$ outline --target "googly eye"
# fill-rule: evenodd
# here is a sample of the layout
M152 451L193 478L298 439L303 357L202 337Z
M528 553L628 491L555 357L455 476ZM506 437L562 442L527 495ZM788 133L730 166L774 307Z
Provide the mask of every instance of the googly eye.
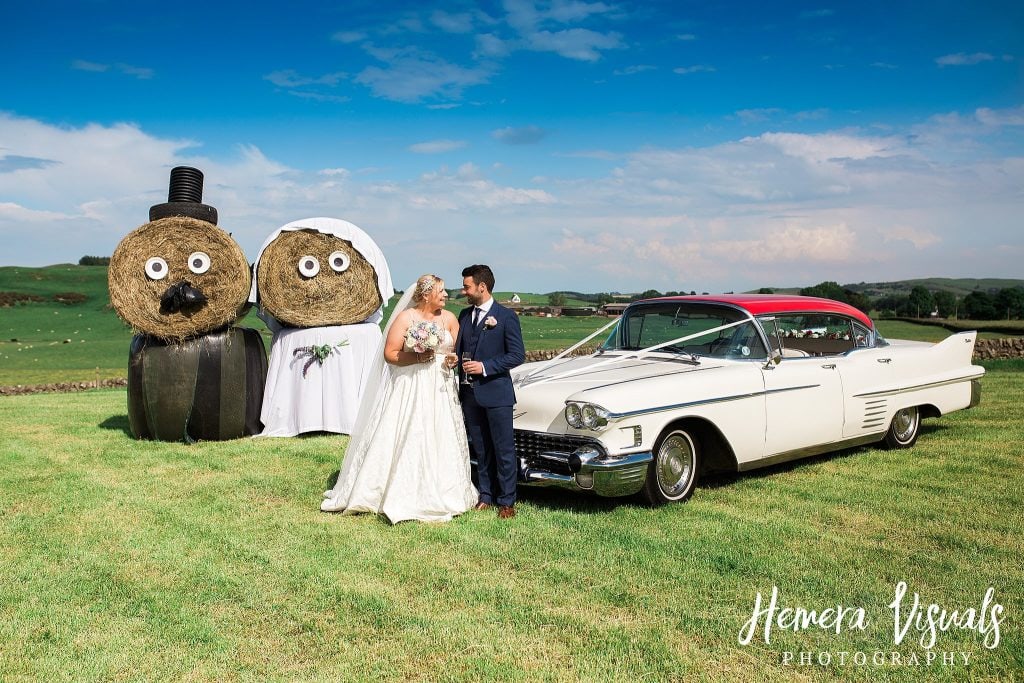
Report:
M336 272L344 272L350 267L350 259L347 254L341 251L334 251L329 257L329 263L331 268Z
M209 255L203 252L193 252L188 259L188 266L190 271L196 274L201 274L207 272L211 266L211 260Z
M163 258L157 257L150 257L145 264L145 272L148 278L152 280L161 280L167 277L168 271L167 263Z
M311 278L317 275L320 270L320 264L316 257L311 255L301 256L298 262L298 269L300 274L305 277Z

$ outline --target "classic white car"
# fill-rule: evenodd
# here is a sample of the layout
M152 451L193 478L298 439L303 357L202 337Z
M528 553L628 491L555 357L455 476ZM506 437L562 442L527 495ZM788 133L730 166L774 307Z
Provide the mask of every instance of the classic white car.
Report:
M921 419L978 405L983 368L971 364L976 333L958 333L937 344L882 339L868 315L848 305L827 299L774 295L676 296L642 301L628 306L604 345L594 355L522 365L513 374L517 396L514 425L521 484L562 487L610 497L641 493L652 504L684 500L692 493L700 475L712 471L743 471L834 450L880 441L891 448L908 448L917 441Z

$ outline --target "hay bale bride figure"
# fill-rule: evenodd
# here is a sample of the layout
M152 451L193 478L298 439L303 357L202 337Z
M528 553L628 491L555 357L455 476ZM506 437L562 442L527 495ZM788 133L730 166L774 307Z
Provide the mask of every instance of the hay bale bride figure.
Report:
M479 494L471 482L469 448L453 370L457 361L453 351L459 325L454 315L443 308L448 297L441 278L430 274L421 276L402 296L385 328L383 348L377 354L335 487L323 495L322 511L347 513L366 512L384 515L392 524L407 520L445 521L474 507Z

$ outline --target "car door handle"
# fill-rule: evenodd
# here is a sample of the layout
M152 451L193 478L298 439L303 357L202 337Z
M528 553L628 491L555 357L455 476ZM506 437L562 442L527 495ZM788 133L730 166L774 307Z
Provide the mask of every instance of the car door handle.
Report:
M877 359L877 362L882 363L886 363L886 364L891 362L891 358L881 358Z
M821 366L824 369L834 369L836 368L836 364L825 364Z

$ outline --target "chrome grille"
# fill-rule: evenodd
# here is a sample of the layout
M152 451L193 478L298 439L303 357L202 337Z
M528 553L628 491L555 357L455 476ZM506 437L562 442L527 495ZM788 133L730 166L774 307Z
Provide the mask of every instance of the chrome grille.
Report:
M578 447L585 444L597 444L588 438L520 430L514 430L515 448L517 456L531 460L535 459L539 453L552 451L570 454Z

